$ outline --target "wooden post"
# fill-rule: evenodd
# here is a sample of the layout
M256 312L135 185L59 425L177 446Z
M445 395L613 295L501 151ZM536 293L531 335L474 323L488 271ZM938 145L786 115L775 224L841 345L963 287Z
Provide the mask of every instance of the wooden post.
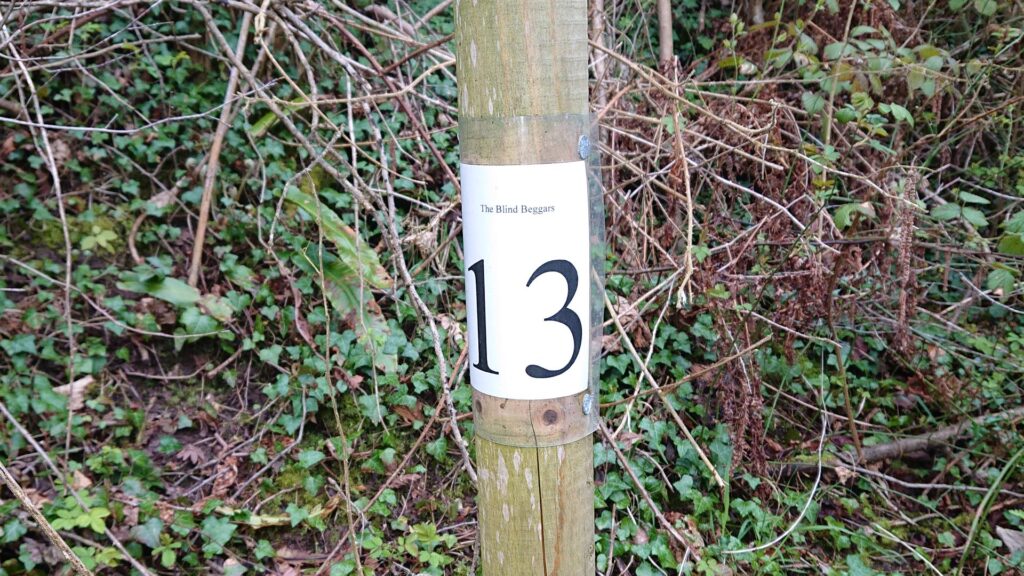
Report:
M481 566L484 576L594 575L593 419L588 406L597 403L584 389L557 398L517 398L481 392L481 377L529 379L494 359L508 328L494 324L481 328L484 260L474 263L469 255L471 239L467 211L481 209L481 202L469 205L467 199L473 191L466 165L506 168L582 164L589 135L587 0L460 0L457 5L457 61L461 158L463 165L463 219L466 226L467 279L475 429ZM564 315L575 315L582 322L583 336L573 332L574 344L589 340L588 302L566 302L561 317L550 316L562 301L558 300L536 318L538 330L549 330L551 337L568 341L572 323ZM551 261L530 276L514 280L517 286L530 286L536 276L546 276L562 298L575 296L569 276ZM527 236L549 215L508 215L522 222ZM580 299L599 297L584 291L590 276L586 265L578 273ZM591 359L585 348L565 366L579 364L588 370ZM486 262L487 290L492 290L498 264ZM493 307L510 305L488 301L486 315L494 315ZM557 368L564 361L536 361ZM575 313L566 308L580 304ZM490 345L490 366L486 354Z

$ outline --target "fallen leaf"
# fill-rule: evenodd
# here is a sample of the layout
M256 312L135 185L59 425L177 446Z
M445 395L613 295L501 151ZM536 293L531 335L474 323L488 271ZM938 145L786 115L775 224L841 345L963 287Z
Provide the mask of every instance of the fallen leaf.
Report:
M176 456L179 460L191 462L193 465L197 465L205 459L205 453L201 448L194 444L188 444L179 451Z
M50 145L53 161L59 166L64 165L71 156L71 150L68 144L64 140L57 138L51 140Z
M1009 551L1010 555L1012 555L1024 549L1024 532L1005 528L997 526L996 529L997 534Z
M71 487L75 490L79 491L89 487L93 484L92 480L79 470L75 470L72 477Z
M45 546L44 544L36 540L26 537L20 547L20 553L26 559L30 559L33 564L41 564L44 562L44 558L43 554Z
M620 337L616 334L606 334L602 336L602 349L607 353L612 353L619 352L621 349Z
M38 508L40 508L51 503L51 499L33 488L24 488L23 491L30 502Z
M413 424L418 421L423 421L423 416L418 403L413 410L405 406L398 405L393 408L393 411L409 424Z
M123 524L130 526L135 526L138 524L139 514L139 510L137 506L126 506L123 513L124 515L124 519Z
M841 485L846 485L848 481L856 475L856 473L849 469L842 466L836 466L834 470Z
M464 342L465 338L461 323L450 316L446 314L439 314L438 318L442 327L452 338L456 345L460 345Z
M237 457L231 456L226 458L217 466L216 470L217 478L214 483L212 491L212 496L216 498L223 498L234 485L238 474Z
M288 564L284 562L278 562L276 568L274 572L274 576L300 576L301 572L295 566Z
M396 477L391 484L392 487L397 488L402 488L406 486L414 483L419 480L423 476L420 474L403 474Z
M362 375L354 375L346 374L346 381L350 390L351 389L362 391L362 384L365 379Z
M312 554L304 550L286 545L276 549L277 554L277 558L285 562L304 562L314 556Z
M643 437L639 434L628 430L618 434L615 440L623 445L623 447L628 448L639 442Z
M159 513L160 519L166 524L172 523L176 516L176 511L168 504L162 501L158 501L154 504Z
M178 189L175 187L159 193L151 197L148 202L154 209L162 209L174 202L178 194Z
M69 410L76 411L84 408L85 394L87 390L95 381L91 375L87 375L71 383L53 388L56 393L66 396L69 400Z
M224 561L222 569L224 574L239 574L244 573L245 569L239 561L233 558L229 558Z
M15 150L14 135L12 132L4 141L0 149L0 156L5 157Z

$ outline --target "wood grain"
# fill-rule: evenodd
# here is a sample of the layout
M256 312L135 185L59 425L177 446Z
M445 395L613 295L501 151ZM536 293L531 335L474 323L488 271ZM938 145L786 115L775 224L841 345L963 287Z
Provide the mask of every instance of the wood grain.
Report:
M588 135L587 0L461 0L457 5L457 61L461 158L463 163L485 165L531 164L579 161L578 144L581 137ZM483 576L590 576L594 574L593 441L588 418L582 411L583 394L543 401L506 400L474 392L479 522Z

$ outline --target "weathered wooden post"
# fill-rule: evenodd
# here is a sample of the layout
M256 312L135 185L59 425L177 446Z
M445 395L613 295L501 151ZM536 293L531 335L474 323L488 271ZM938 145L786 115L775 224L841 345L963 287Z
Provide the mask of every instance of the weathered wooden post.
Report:
M589 216L586 159L589 149L587 0L461 0L457 5L457 56L463 216L470 356L479 485L478 502L482 569L485 576L594 575L593 434L597 401L588 389L592 376L591 303L593 299L591 249L594 236Z

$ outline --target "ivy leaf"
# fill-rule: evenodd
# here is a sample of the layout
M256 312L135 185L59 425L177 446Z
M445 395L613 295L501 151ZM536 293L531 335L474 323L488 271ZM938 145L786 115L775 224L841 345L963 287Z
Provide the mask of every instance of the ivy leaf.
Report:
M998 6L997 0L974 0L973 6L978 13L984 16L991 16L996 13Z
M846 559L849 576L876 576L878 573L870 567L864 563L860 556L856 555L849 555Z
M255 547L254 551L257 561L276 556L276 551L267 539L260 539Z
M256 289L256 274L251 268L245 265L238 263L238 257L233 254L228 254L220 265L221 270L227 279L241 288L246 291L252 291Z
M445 435L439 435L437 439L426 444L425 446L426 452L440 462L445 462L448 446L447 440Z
M676 120L675 116L670 115L662 117L661 122L665 128L668 134L673 135L675 134L676 126Z
M383 419L382 407L376 396L371 394L363 394L357 399L360 409L361 414L369 419L375 424L379 424Z
M283 414L277 419L277 423L284 427L287 434L291 435L295 433L301 425L302 419L301 415L289 414Z
M216 319L201 313L198 308L192 306L184 310L179 319L181 327L177 329L175 333L191 336L193 338L180 338L175 340L175 347L180 350L186 341L192 341L206 335L210 335L217 332L220 328L220 326Z
M42 553L38 545L20 544L18 559L24 567L26 571L31 572L35 567L43 562Z
M235 310L227 299L213 294L206 294L199 298L198 304L202 309L206 313L213 317L217 320L223 322L228 322L232 317Z
M345 561L332 565L328 576L348 576L354 573L356 568L354 562L350 560L345 560Z
M949 0L948 4L949 8L953 11L958 11L962 8L967 4L967 0Z
M13 356L17 354L21 354L38 355L35 336L30 334L19 334L8 340L4 340L0 341L0 346L9 356Z
M286 508L286 512L290 518L291 526L295 527L310 517L309 511L306 508L298 506L291 502Z
M276 344L269 347L263 348L258 352L258 356L261 361L273 365L279 364L279 359L284 347L280 345ZM287 378L284 381L285 386L287 386Z
M206 542L202 549L204 553L208 558L222 553L225 545L229 542L237 527L231 521L226 518L222 518L213 516L209 516L202 522L201 529L201 533Z
M27 533L27 528L17 518L13 518L5 524L0 532L0 543L9 544L17 541Z
M304 468L307 469L311 468L326 458L325 457L324 453L318 450L304 450L299 454L298 459L299 464Z
M132 538L141 543L153 549L160 547L160 534L163 528L163 523L159 518L153 517L146 521L145 523L134 526L130 531Z

